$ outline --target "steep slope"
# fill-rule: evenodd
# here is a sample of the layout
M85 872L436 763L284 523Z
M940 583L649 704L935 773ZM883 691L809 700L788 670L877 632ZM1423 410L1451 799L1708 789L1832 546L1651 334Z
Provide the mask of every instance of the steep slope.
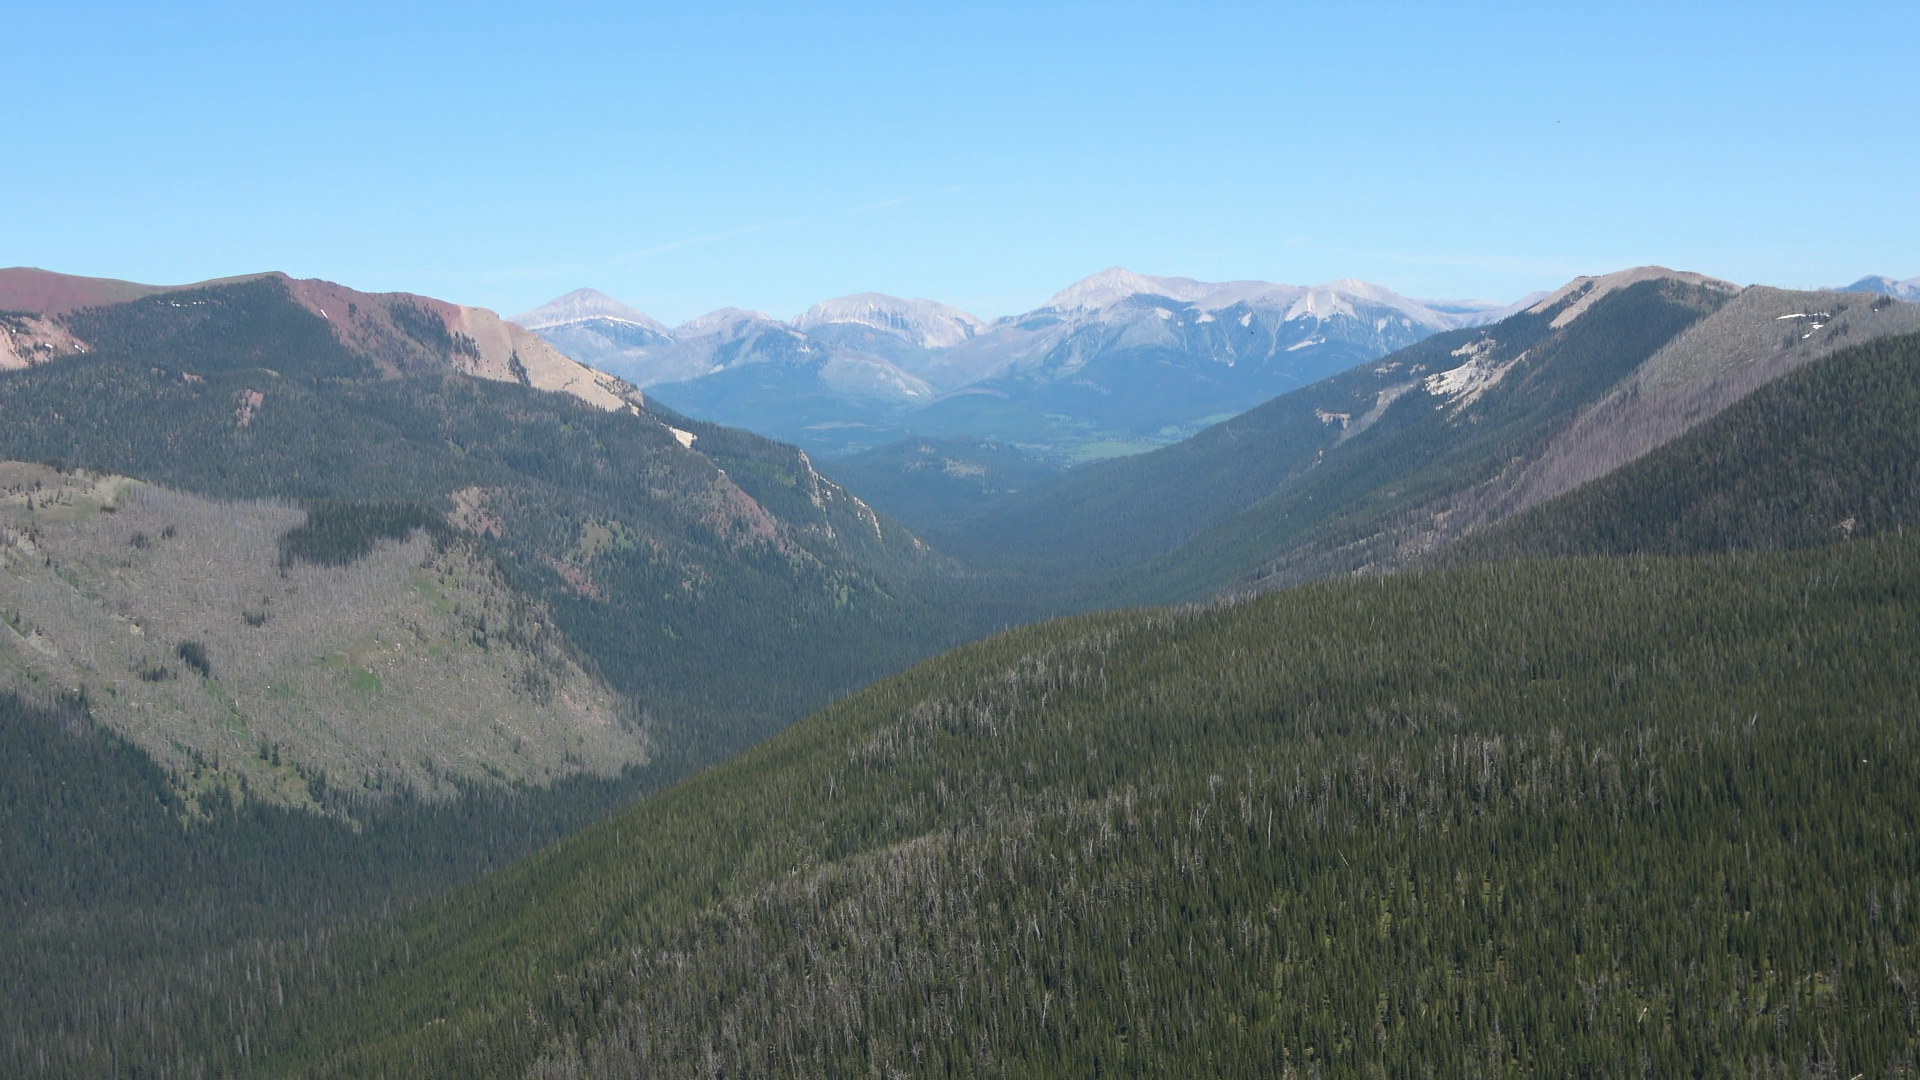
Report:
M901 345L913 350L939 350L963 344L987 328L986 322L956 307L924 299L903 299L876 293L863 293L821 302L794 319L793 325L817 338L836 333L861 335L856 338L826 338L882 355L896 352ZM901 353L900 359L924 359L911 353Z
M340 306L279 277L74 312L65 321L91 351L0 378L0 456L32 461L60 458L212 498L410 500L453 516L500 563L511 586L537 597L594 674L677 734L662 743L667 757L709 761L838 694L969 633L965 623L932 618L905 580L937 564L914 538L814 472L802 453L758 438L671 426L623 399L615 410L486 375L479 364L429 363L436 348L485 359L484 344L433 319L423 331L410 314L432 310L400 299L374 313L352 298ZM350 349L337 329L344 318L367 348Z
M1263 405L1172 447L1129 459L1076 469L1058 481L1005 500L963 525L929 533L930 539L964 557L1085 581L1089 600L1197 598L1283 558L1282 580L1322 574L1392 557L1415 531L1404 515L1479 487L1530 460L1560 428L1619 383L1682 330L1726 301L1734 287L1651 270L1576 282L1553 297L1487 328L1451 331Z
M1461 560L1549 555L1711 552L1805 547L1897 530L1920 520L1920 334L1909 334L1851 347L1757 390L1701 427L1620 469L1468 539L1446 557Z
M1920 958L1920 908L1910 897L1920 793L1913 657L1920 654L1917 540L1892 536L1809 552L1680 560L1533 562L1313 586L1226 607L1097 615L1031 628L957 651L841 703L739 759L615 817L428 912L350 961L383 972L368 994L268 1061L265 1073L311 1076L922 1075L1470 1075L1484 1069L1543 1075L1759 1073L1897 1074L1920 1042L1907 988ZM251 1027L258 1040L311 1021L314 1002Z
M250 798L225 806L218 785L191 797L145 751L95 723L77 700L40 704L0 692L0 922L0 980L9 1004L0 1017L0 1072L11 1077L230 1075L247 1057L246 1045L225 1037L291 1000L322 1000L352 994L365 974L333 966L333 950L345 934L380 932L422 897L502 866L649 790L637 772L611 781L582 777L539 788L479 789L451 802L400 798L369 807L351 786L326 789L327 815ZM267 957L300 967L300 976L264 984L257 978Z
M1764 385L1855 342L1920 331L1920 306L1888 301L1870 303L1843 294L1795 292L1755 285L1679 335L1550 442L1540 455L1510 481L1474 495L1474 505L1455 509L1449 529L1455 534L1482 521L1505 517L1608 473L1687 432Z
M541 337L565 355L597 369L618 374L642 388L655 380L649 377L654 360L672 348L673 340L669 329L638 310L591 289L580 289L512 318L512 323L538 333Z

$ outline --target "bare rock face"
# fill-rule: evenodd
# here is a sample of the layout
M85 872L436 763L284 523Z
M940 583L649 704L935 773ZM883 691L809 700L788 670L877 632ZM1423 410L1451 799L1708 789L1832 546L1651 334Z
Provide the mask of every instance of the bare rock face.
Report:
M84 351L84 345L57 319L42 315L20 314L16 315L0 314L0 371L19 370Z
M336 336L351 348L369 356L392 372L452 368L465 374L495 381L516 382L541 390L570 394L607 411L634 409L645 403L639 391L624 381L567 358L533 332L505 320L488 309L467 307L408 293L366 294L318 279L289 280L290 293L304 307L328 320Z

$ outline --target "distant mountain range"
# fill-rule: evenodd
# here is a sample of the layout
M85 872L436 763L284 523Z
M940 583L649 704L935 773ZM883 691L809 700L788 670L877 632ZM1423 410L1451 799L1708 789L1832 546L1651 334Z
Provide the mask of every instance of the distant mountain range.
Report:
M1576 281L1493 325L1447 332L1271 401L1171 447L1069 470L1053 478L1011 477L988 488L980 482L998 475L986 448L950 439L905 453L888 447L826 466L938 548L973 564L1010 566L1065 588L1083 579L1089 603L1191 601L1225 590L1261 589L1347 573L1398 568L1618 469L1694 428L1763 386L1834 352L1870 340L1920 332L1920 306L1882 297L1737 286L1701 275L1644 267Z
M1863 292L1889 296L1912 302L1920 302L1920 276L1901 281L1878 275L1870 275L1835 291L1850 292Z
M990 321L938 302L866 293L822 302L787 323L756 312L725 308L671 328L607 296L584 288L514 318L570 357L621 377L689 415L782 438L829 457L853 453L909 436L969 436L998 440L1060 462L1087 460L1169 443L1275 396L1446 330L1482 325L1518 310L1485 301L1414 301L1381 287L1348 279L1310 288L1251 281L1219 283L1140 275L1117 266L1072 284L1034 311Z

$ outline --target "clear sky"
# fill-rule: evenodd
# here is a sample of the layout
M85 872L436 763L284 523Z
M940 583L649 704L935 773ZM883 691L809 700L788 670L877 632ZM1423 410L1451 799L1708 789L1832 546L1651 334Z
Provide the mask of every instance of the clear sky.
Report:
M1 0L10 70L0 100L7 151L0 173L0 262L168 284L265 269L518 311L582 285L596 287L672 322L727 304L788 317L821 298L868 290L941 299L990 317L1031 308L1074 279L1116 263L1149 274L1309 283L1354 276L1415 296L1509 300L1574 276L1649 262L1790 287L1920 275L1920 5L1644 4L789 4L135 4Z

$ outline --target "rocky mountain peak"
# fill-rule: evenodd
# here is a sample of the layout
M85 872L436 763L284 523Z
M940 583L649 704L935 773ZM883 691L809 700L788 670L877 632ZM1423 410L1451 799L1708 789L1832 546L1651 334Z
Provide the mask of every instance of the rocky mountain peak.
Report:
M924 299L904 299L874 292L868 292L833 299L814 305L795 319L792 324L803 330L829 325L858 324L899 338L918 348L947 348L960 344L986 329L986 322L969 313L946 304Z
M509 321L533 331L591 319L611 319L634 324L663 335L670 333L666 326L634 307L591 288L580 288L514 317Z

